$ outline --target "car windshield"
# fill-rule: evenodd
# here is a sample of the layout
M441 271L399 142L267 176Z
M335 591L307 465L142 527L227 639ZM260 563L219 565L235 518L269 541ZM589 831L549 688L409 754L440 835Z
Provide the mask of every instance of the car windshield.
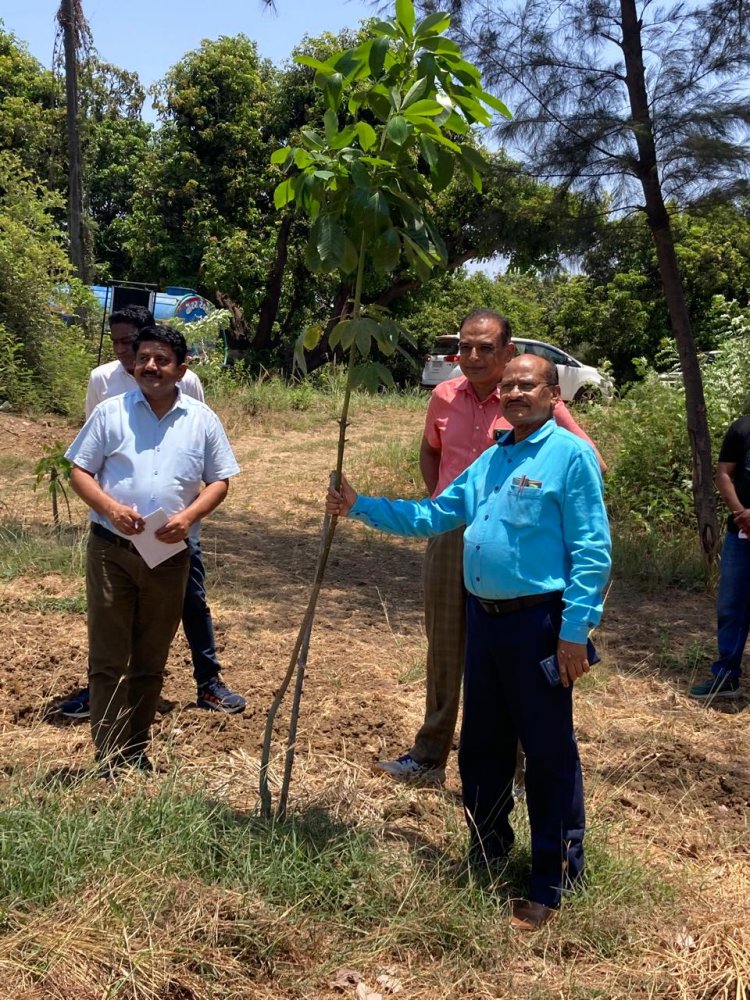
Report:
M452 336L444 336L436 339L433 345L430 353L440 355L457 353L458 347L458 337Z

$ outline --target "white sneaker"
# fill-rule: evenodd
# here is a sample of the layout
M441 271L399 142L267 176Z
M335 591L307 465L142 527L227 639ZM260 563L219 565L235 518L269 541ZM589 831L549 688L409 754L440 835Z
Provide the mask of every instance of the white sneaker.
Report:
M409 752L392 761L379 761L372 764L375 770L386 774L395 780L415 784L442 785L445 780L445 768L427 763L421 764L414 759Z

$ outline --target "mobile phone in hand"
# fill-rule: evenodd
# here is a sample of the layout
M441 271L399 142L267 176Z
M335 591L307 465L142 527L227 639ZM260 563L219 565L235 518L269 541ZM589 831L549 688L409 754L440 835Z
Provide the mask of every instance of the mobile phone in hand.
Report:
M552 687L561 684L560 678L559 665L557 655L554 654L540 661L540 666L547 680ZM590 639L587 642L587 657L590 667L599 662L601 658Z

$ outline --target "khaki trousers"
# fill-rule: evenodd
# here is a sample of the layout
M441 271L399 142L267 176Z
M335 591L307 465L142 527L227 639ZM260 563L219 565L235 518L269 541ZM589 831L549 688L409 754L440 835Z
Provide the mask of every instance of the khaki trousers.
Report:
M463 544L464 526L428 540L423 566L422 579L424 592L425 626L428 645L426 669L426 705L424 722L416 736L411 755L420 763L442 766L447 759L451 748L458 715L465 656L466 622L466 593L463 582Z
M180 552L151 570L137 553L91 534L88 541L86 575L88 616L90 705L92 734L98 760L113 754L132 756L143 752L148 742L149 730L155 716L170 645L180 621L189 567L189 550Z

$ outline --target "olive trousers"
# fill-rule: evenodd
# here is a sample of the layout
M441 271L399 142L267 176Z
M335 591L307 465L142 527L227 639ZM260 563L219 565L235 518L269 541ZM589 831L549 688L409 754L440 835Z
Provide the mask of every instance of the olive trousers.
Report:
M148 743L150 728L156 713L168 652L181 618L190 560L189 549L178 553L151 570L135 550L91 534L88 541L86 571L91 727L98 760L116 756L132 757L143 753Z

